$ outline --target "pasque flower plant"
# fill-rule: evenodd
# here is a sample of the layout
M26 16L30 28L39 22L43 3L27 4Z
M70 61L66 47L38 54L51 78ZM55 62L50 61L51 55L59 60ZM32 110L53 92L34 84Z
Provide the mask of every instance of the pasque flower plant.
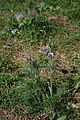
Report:
M42 52L46 55L48 59L52 59L53 57L53 53L51 52L49 52L49 50L48 46L44 48L42 48Z

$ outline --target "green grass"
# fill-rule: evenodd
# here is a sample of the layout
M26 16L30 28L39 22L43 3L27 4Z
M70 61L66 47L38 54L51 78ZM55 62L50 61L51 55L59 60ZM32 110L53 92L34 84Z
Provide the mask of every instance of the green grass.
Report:
M6 3L6 0L0 0L0 30L1 28L0 37L0 109L11 111L12 114L19 116L23 116L26 114L31 115L32 119L36 119L42 115L48 118L48 120L63 120L78 119L80 118L79 113L79 108L73 108L71 104L75 104L78 102L78 98L75 97L75 94L80 91L80 34L79 36L80 28L80 6L80 2L73 0L73 2L69 0L56 0L54 1L50 0L42 2L43 1L34 0L32 6L38 11L39 15L36 19L33 20L27 19L27 14L29 6L30 0L25 0L21 1L17 0L8 0ZM45 47L48 46L48 51L54 54L52 59L48 59L47 55L40 51ZM16 20L15 15L17 13L21 13L25 15L26 19L21 23ZM12 35L11 31L16 28L20 34ZM26 53L30 56L30 60L25 59L25 55ZM50 15L52 16L52 20L48 20ZM65 20L64 17L62 17L65 16Z

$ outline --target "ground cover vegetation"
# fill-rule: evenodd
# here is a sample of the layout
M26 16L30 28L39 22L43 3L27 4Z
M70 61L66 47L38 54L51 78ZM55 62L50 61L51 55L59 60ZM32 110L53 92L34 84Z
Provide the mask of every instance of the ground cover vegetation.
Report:
M80 61L80 1L78 0L43 0L45 1L39 0L0 0L0 119L3 120L79 120L80 118Z

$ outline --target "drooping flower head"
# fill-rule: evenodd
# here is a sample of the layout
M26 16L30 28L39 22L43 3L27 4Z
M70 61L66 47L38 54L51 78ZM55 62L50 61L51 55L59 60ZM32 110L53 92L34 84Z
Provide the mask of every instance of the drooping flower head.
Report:
M48 56L47 54L48 59L53 59L53 53L48 53Z
M42 48L42 52L47 55L48 53L48 47L44 47L46 48Z
M24 57L24 59L28 61L29 59L30 61L31 57L30 55L26 53L23 57Z
M10 32L14 35L16 35L18 32L19 34L18 29L14 29Z
M35 19L38 15L37 11L34 9L28 9L28 18L32 20L33 19Z
M17 21L20 22L22 22L24 19L24 15L22 14L16 14L15 16Z

